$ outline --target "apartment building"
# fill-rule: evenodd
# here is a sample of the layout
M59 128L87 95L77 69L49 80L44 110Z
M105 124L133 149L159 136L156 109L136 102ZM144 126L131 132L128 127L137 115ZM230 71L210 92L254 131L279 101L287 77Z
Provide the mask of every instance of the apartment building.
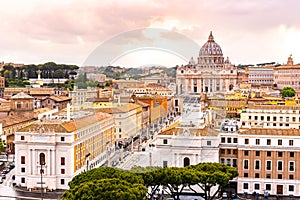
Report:
M252 67L248 67L245 71L248 77L248 83L251 84L252 87L270 87L273 85L274 81L274 69L273 71L274 66L272 65L268 66L264 66Z
M299 79L300 75L300 65L298 64L294 64L293 59L290 55L288 58L287 64L279 66L274 68L274 81L279 89L283 89L284 87L289 86L293 87L296 91L299 91L300 89L300 83Z
M77 106L79 106L84 105L87 100L87 99L96 98L98 97L98 90L96 88L92 88L88 87L87 89L79 89L75 86L74 85L74 90L69 92L69 97L71 97L72 101L72 105Z
M42 187L46 190L68 189L68 182L76 175L82 171L101 166L106 162L109 155L114 152L115 138L115 124L114 117L109 114L84 110L72 111L68 107L67 112L61 111L47 118L38 121L17 131L15 135L15 146L17 154L15 158L16 169L15 173L16 177L15 181L18 186L23 187L31 191ZM41 176L44 178L41 184Z
M283 195L287 196L291 195L296 196L300 196L300 175L298 167L300 166L300 150L299 146L300 142L300 129L290 129L250 128L252 129L241 130L239 134L238 144L238 169L239 173L238 182L238 193L245 193L243 192L251 193L256 192L261 194L265 191L272 195Z
M258 105L253 103L249 103L247 108L241 112L241 116L242 128L249 128L258 127L265 128L288 129L300 129L300 106L298 105L291 106L281 105Z

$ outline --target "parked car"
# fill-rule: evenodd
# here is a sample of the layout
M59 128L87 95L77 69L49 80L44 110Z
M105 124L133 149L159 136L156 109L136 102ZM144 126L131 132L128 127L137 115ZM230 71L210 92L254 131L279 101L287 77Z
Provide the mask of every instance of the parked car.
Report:
M222 194L222 198L228 198L228 196L227 192L223 192Z
M15 166L13 163L8 166L9 169L13 169Z
M1 175L2 179L6 179L6 175L4 174Z

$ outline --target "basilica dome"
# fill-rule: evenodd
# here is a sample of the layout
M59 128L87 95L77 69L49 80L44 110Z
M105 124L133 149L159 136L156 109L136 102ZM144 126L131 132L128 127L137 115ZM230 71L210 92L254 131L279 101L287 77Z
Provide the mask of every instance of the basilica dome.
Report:
M199 56L221 56L223 55L221 47L214 41L214 38L211 31L210 34L208 38L208 40L201 48L199 54Z

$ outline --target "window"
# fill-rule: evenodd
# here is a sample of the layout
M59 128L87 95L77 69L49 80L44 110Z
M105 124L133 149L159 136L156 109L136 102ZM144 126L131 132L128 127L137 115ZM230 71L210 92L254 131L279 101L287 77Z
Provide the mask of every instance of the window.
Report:
M25 138L22 134L21 139L21 140L25 140Z
M274 116L273 119L273 121L276 121L276 116Z
M25 164L25 156L21 156L21 164Z
M245 144L249 144L249 139L245 139Z
M282 179L282 174L278 174L278 179Z
M260 156L260 151L256 151L256 156Z
M207 146L211 146L211 141L207 141Z
M289 140L289 146L293 146L294 142L293 144L293 140Z
M294 152L290 152L290 157L294 157Z
M271 145L271 139L267 139L267 145Z
M259 145L260 143L260 139L256 139L256 145Z
M17 109L21 109L21 103L19 102L17 102Z
M269 179L271 179L271 174L266 174L266 178Z
M220 159L221 164L225 164L225 159L223 158Z
M255 160L255 170L259 170L260 168L260 161L259 160Z
M229 138L231 137L227 138L227 143L231 143L231 138Z
M277 164L277 170L283 170L283 162L282 161L278 161Z
M244 160L244 169L249 169L249 160Z
M23 166L21 169L22 174L23 173L25 173L25 168Z
M254 184L254 189L256 190L260 190L260 184L256 184L258 183Z
M234 156L235 155L237 155L237 150L235 148L233 151Z
M225 149L222 149L220 150L221 154L225 154Z
M65 183L65 179L61 179L61 185L64 185Z
M271 151L267 151L267 157L271 157Z
M260 177L259 173L255 173L255 178L260 178Z
M168 167L168 161L163 161L163 166L164 168Z
M121 127L120 129L119 127L119 133L123 132L122 131Z
M231 154L231 149L227 149L227 154Z
M65 165L65 157L61 157L61 165Z
M232 162L233 160L232 164L233 162L232 166L234 167L237 167L237 159L233 159Z
M21 179L21 183L25 183L25 178L23 176Z
M61 174L65 174L65 169L61 169Z
M294 161L290 161L289 164L289 171L294 171L295 169L294 170L295 166L295 162Z
M249 151L247 150L244 151L244 156L248 156L249 155Z
M249 188L248 183L243 183L243 189L248 189Z
M264 116L261 116L261 120L264 120Z
M278 145L282 145L282 140L280 138L278 141Z
M45 154L44 153L40 153L39 160L39 164L41 165L45 165Z
M270 161L266 161L266 170L271 170L272 164L272 162Z
M244 173L244 177L247 178L248 177L248 173Z
M168 140L167 139L163 139L163 144L168 144Z
M271 184L266 184L265 187L265 189L270 191L271 189Z
M61 141L65 141L65 137L61 137Z
M282 157L283 156L283 152L278 152L278 157Z
M290 180L294 180L294 175L290 174L289 177Z
M233 143L238 143L238 138L234 138L233 141Z
M254 119L257 120L258 120L258 116L254 116Z
M270 116L267 116L267 121L270 121Z
M231 159L227 159L227 166L231 166Z
M289 185L289 192L293 192L294 190L294 185Z
M225 137L221 137L221 143L225 143Z

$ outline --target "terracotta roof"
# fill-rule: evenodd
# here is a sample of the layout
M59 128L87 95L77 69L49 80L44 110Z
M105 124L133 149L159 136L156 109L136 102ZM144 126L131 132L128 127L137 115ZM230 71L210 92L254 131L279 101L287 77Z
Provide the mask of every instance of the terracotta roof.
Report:
M124 104L116 107L113 107L113 112L116 113L128 112L130 111L138 108L141 107L140 105L132 103L126 103L128 104Z
M32 95L48 95L46 96L54 94L54 88L30 88L29 90L29 94Z
M219 133L213 129L210 129L206 127L204 129L194 128L188 128L190 135L195 136L218 136ZM176 128L168 129L160 133L159 135L184 135L184 133L186 129L185 127L174 127Z
M18 115L14 116L7 116L4 118L0 119L0 123L2 123L3 128L14 125L15 124L17 124L33 120L33 118L29 117L17 116Z
M77 130L85 127L105 119L113 116L108 114L99 112L92 115L90 115L75 119L69 121L63 122L60 120L49 120L45 119L43 122L37 121L34 123L19 130L19 132L21 132L38 131L41 126L43 127L45 131L56 132L73 132Z
M71 97L63 96L55 95L53 95L49 97L51 99L57 102L70 101L71 101L72 98Z
M149 107L150 105L141 101L138 100L135 102L143 107Z
M300 136L300 129L275 129L257 128L252 128L250 129L240 130L240 134L245 135L263 135L280 136Z
M11 97L11 99L35 99L33 97L29 95L24 93L25 92L21 92Z

